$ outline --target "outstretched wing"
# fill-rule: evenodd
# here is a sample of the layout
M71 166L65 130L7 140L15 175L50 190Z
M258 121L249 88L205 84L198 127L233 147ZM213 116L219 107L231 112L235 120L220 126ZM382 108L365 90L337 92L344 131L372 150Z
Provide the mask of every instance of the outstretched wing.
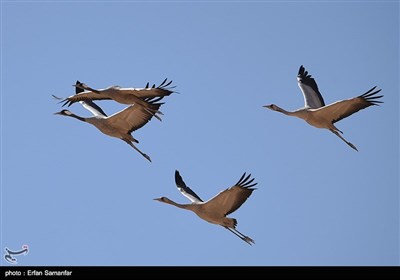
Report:
M120 89L128 94L133 94L142 99L146 98L163 97L168 96L174 92L174 90L175 86L171 86L172 81L167 81L167 77L160 85L156 87L154 83L150 88L149 82L145 87L146 88L122 88Z
M382 95L375 95L381 91L381 89L374 91L376 88L376 86L371 89L365 93L357 97L345 100L338 101L316 110L314 114L317 116L320 114L329 119L334 123L339 121L361 110L373 105L378 105L383 101L376 100L384 96Z
M175 182L178 189L182 194L194 203L199 203L204 201L191 189L186 185L179 173L180 172L176 170L175 173Z
M217 195L208 201L206 203L211 211L218 213L225 216L235 211L243 204L256 188L252 188L258 183L253 183L254 179L250 179L252 174L247 175L247 177L245 172L237 183L233 186L221 192Z
M168 96L172 93L175 86L170 86L172 82L165 79L159 86L155 86L149 87L149 82L145 88L123 88L119 86L112 86L105 89L96 90L90 87L83 83L78 83L75 85L77 88L84 89L84 91L78 94L69 97L64 100L63 106L67 105L70 106L74 103L79 101L98 100L112 100L111 96L115 94L122 95L130 96L129 100L133 103L140 103L144 105L142 101L151 98ZM112 95L105 94L104 91L109 90L113 92Z
M68 107L77 102L82 101L103 100L110 100L112 99L108 97L99 93L98 91L91 88L85 84L77 80L75 85L74 85L76 89L76 94L68 97L63 100L64 104L62 106L68 105Z
M298 84L303 94L305 105L305 107L313 108L314 109L319 108L325 106L325 104L322 96L314 79L308 73L303 66L302 64L299 69L298 76L297 75Z
M149 122L154 115L147 109L142 106L134 104L136 105L131 105L124 109L106 118L107 122L112 126L126 131L128 133L132 132L139 129ZM151 109L158 111L159 107L164 103L156 103L159 99L151 100L146 101Z

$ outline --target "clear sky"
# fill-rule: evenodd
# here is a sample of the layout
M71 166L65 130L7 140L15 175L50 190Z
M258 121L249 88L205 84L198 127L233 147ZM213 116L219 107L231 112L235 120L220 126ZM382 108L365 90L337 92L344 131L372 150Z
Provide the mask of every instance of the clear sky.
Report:
M5 264L4 247L18 251L24 245L29 245L29 254L17 257L19 265L109 265L148 266L224 265L247 266L305 265L399 265L399 1L393 1L149 1L84 1L1 1L1 264ZM159 83L165 78L171 79L179 92L166 98L161 110L164 114L162 122L155 119L133 134L140 142L137 146L152 157L153 162L149 163L123 141L106 136L89 124L70 118L52 115L62 108L50 95L65 97L75 94L72 85L78 79L95 88L117 85L128 87L143 87L147 82ZM295 77L301 64L316 80L326 103L357 96L376 86L382 89L384 103L361 111L337 123L347 139L358 147L358 153L328 131L312 127L300 119L288 117L261 107L273 103L289 110L303 107L303 99ZM204 200L231 186L247 171L254 176L258 188L240 209L230 215L238 220L238 230L253 238L257 244L250 246L222 227L205 222L190 212L152 200L163 195L179 203L190 202L178 192L174 180L174 170L179 170L186 183ZM99 105L110 115L125 106L110 101L98 101ZM83 117L92 115L77 103L70 107L71 111Z

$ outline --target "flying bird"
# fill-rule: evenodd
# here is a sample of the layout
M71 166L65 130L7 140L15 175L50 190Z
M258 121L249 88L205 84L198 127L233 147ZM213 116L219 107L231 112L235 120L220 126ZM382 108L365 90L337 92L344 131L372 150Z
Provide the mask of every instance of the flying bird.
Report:
M150 98L169 96L172 93L175 86L171 86L172 81L168 82L166 78L157 88L154 83L150 88L149 83L143 88L125 88L118 86L111 86L104 89L94 89L85 84L80 82L75 84L74 86L83 90L84 91L66 98L60 102L64 102L63 106L67 105L69 106L78 101L99 100L113 100L119 103L131 105L136 104L140 105L151 113L154 114L157 119L162 120L155 114L158 113L163 114L158 111L154 111L154 107L145 101Z
M303 94L305 105L304 107L293 111L287 111L274 104L262 106L264 107L284 114L290 116L294 116L302 119L314 127L328 129L355 150L358 151L356 147L341 136L344 133L333 124L361 110L373 105L377 105L384 102L376 100L384 96L382 95L377 95L382 89L376 90L376 86L363 94L353 98L342 100L326 105L315 81L308 73L302 65L301 65L297 76L298 84Z
M220 225L227 229L244 241L249 244L254 243L253 239L240 233L236 228L237 224L237 219L225 217L235 211L243 204L256 188L252 188L258 183L252 183L254 179L250 179L251 174L247 175L244 173L237 183L233 186L221 192L209 200L205 202L190 188L185 183L177 170L175 172L175 179L176 185L179 191L193 203L189 204L179 204L165 197L153 199L158 201L176 206L176 207L192 211L202 219L210 223Z
M138 152L144 157L151 162L150 157L137 148L133 143L140 143L130 134L134 131L142 127L151 120L154 115L139 105L131 105L124 109L108 117L101 108L91 100L87 100L85 101L79 101L83 107L90 111L95 116L86 118L76 115L68 110L63 110L54 114L72 117L81 121L89 123L93 125L106 135L118 138L124 141ZM156 103L163 97L158 97L156 98L149 98L142 100L148 103L148 107L156 112L163 103ZM77 87L76 91L77 95L82 90ZM55 95L54 97L58 99Z

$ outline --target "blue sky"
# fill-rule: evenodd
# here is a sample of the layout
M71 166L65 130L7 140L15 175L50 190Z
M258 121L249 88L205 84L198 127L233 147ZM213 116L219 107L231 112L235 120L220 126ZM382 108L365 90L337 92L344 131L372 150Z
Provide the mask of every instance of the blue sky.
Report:
M152 2L132 1L121 2L91 1L82 2L1 1L1 248L19 249L25 244L29 246L29 255L18 257L18 265L125 265L129 266L166 265L232 265L249 266L304 265L399 265L399 1L286 2L264 1L243 2L179 1ZM152 157L153 163L148 162L122 141L105 136L92 126L73 119L52 115L62 108L50 95L65 97L75 93L72 85L78 79L97 89L117 84L126 87L143 87L147 82L158 83L168 77L180 92L165 98L163 122L154 120L133 134L140 142L137 146ZM328 131L314 128L302 121L265 109L263 105L274 103L289 110L303 106L303 99L295 76L301 64L316 80L326 103L360 95L375 85L382 89L384 104L371 107L337 123L347 139L358 147L358 153ZM253 238L257 244L249 246L222 227L207 223L190 212L157 202L153 198L164 196L181 203L189 202L176 189L173 174L178 169L186 183L204 200L233 185L245 171L255 176L258 188L240 209L230 215L238 220L238 230ZM101 100L99 105L110 115L124 106ZM69 108L78 115L91 116L78 103Z

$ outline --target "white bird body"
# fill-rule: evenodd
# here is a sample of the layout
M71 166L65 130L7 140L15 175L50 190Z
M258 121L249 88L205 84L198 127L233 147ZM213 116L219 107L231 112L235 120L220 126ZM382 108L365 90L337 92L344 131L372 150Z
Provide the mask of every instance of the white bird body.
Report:
M328 129L340 138L351 147L356 150L358 150L354 145L343 138L339 133L343 133L333 124L363 109L373 105L377 105L382 102L378 100L382 95L379 96L375 95L382 90L376 90L375 92L376 87L374 87L365 93L359 96L350 99L342 100L326 105L315 81L301 65L300 67L298 77L298 84L303 94L305 105L304 107L294 111L287 111L274 104L263 106L264 107L272 110L277 111L289 116L294 116L302 119L312 126L319 128Z
M165 197L154 199L158 201L173 205L179 208L189 210L193 212L202 219L210 223L223 226L224 227L249 244L254 243L254 240L236 230L237 220L233 218L225 217L235 211L243 204L255 189L256 188L251 188L258 183L250 184L255 180L253 179L249 180L251 176L250 173L246 178L246 173L244 173L238 182L232 187L222 191L212 198L205 202L200 199L184 182L178 171L175 171L175 179L178 190L192 202L191 204L179 204Z

